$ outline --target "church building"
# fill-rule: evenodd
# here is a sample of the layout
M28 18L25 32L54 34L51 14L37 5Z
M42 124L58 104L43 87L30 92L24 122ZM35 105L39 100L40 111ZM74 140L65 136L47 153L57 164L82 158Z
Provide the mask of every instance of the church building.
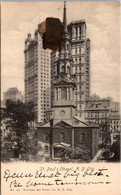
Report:
M63 157L62 153L66 148L70 147L73 149L81 144L85 146L88 150L90 154L90 158L94 157L98 150L99 138L99 129L98 125L94 124L89 125L87 121L82 121L75 117L76 106L74 100L74 91L76 87L75 82L75 76L73 72L73 62L72 57L70 51L70 45L68 32L67 28L66 11L65 1L64 3L63 26L63 34L62 36L63 40L63 44L60 49L58 62L56 67L57 69L57 76L53 84L54 86L54 94L53 113L53 117L51 120L47 121L37 129L37 133L38 139L42 144L44 152L44 154L50 156L50 158L54 160L58 160Z

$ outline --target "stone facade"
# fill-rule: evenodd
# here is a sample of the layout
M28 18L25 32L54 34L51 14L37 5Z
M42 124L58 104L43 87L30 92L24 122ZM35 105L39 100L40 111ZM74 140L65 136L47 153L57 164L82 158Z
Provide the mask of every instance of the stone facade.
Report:
M25 101L28 102L33 102L35 106L35 110L37 114L37 122L42 122L44 121L46 117L44 111L50 108L50 52L48 49L46 50L43 49L42 40L38 32L38 30L36 30L34 36L33 40L30 33L29 33L25 41L25 48L24 52L25 62Z
M120 130L120 106L119 102L114 102L113 99L109 97L105 98L101 98L95 94L91 96L90 96L89 100L86 102L85 119L91 122L102 124L108 123L110 126L110 131L114 133L115 132L119 132Z
M99 123L105 123L109 118L110 102L110 98L101 98L95 94L91 96L90 96L89 100L87 100L86 104L85 115L85 119L87 119L89 121Z

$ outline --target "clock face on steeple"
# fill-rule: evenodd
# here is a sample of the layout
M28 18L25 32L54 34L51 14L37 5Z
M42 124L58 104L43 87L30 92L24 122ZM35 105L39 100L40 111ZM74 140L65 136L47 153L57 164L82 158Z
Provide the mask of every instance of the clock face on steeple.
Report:
M64 116L65 114L65 110L61 110L60 112L60 116Z

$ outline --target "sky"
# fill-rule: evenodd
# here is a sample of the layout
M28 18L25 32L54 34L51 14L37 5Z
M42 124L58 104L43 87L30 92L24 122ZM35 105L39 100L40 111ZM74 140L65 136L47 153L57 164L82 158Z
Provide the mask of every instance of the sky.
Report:
M90 38L91 42L91 63L90 65L91 95L95 93L101 97L106 97L111 96L115 101L119 101L120 95L120 6L120 2L66 2L67 12L67 23L70 23L71 21L84 19L86 21L87 29L87 38ZM17 87L20 91L24 92L24 42L27 35L30 32L33 38L35 29L37 29L37 25L46 19L46 17L58 17L62 22L63 14L63 2L2 2L1 9L2 9L1 14L1 95L11 87Z

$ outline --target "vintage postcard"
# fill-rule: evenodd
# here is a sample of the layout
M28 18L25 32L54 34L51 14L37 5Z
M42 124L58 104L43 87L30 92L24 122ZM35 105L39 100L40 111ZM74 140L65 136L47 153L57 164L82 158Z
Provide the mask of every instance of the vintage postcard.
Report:
M52 1L46 2L2 2L1 5L1 108L1 195L48 195L52 194L93 195L120 195L120 2L116 1L105 2L63 1Z

